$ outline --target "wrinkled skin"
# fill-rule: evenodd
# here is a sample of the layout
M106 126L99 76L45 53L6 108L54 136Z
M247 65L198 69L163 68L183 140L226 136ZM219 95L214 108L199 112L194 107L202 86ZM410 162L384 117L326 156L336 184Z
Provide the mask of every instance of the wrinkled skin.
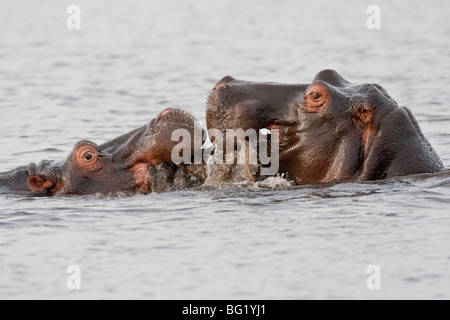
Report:
M445 170L440 159L422 133L410 110L405 107L399 107L383 88L376 84L353 85L333 70L325 70L317 74L312 83L290 85L274 83L259 83L237 80L228 76L218 82L208 98L207 121L208 129L215 128L225 133L226 129L278 129L280 134L279 143L280 160L279 165L279 173L286 173L298 184L314 183L334 181L358 181L375 180L421 173L433 173ZM217 145L219 149L225 146Z
M99 193L104 194L123 192L150 192L154 189L163 191L169 187L154 185L161 182L161 177L165 175L159 171L166 172L167 183L177 183L181 186L187 187L192 180L186 180L186 176L189 177L189 170L195 172L195 168L188 169L187 173L184 165L178 166L171 161L171 154L173 147L186 141L171 141L172 132L176 129L186 129L193 137L194 133L195 119L185 111L170 108L163 111L154 119L146 125L105 143L100 145L85 140L78 142L67 158L61 162L43 161L38 164L33 164L0 174L0 186L4 186L12 190L32 191L52 195L75 194L82 195ZM184 178L177 174L177 170L185 173ZM193 155L194 151L192 142L190 149Z

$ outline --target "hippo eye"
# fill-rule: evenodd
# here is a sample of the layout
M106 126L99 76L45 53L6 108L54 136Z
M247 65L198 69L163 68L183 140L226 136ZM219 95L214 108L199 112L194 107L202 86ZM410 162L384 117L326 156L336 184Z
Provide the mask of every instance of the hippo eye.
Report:
M316 113L320 112L323 108L328 102L330 96L328 87L324 83L318 82L320 83L315 83L311 84L304 96L304 102L302 105L302 109L307 112Z
M325 84L321 83L313 83L308 89L306 93L306 98L311 102L318 102L322 100L326 100L328 95L327 92L328 90Z
M310 98L316 101L319 101L321 98L321 94L317 92L313 92L310 94Z
M87 161L91 161L94 157L94 155L90 152L86 152L86 153L83 158L83 159Z
M97 158L97 153L91 150L87 150L80 154L80 160L81 158L83 162L88 164L94 162Z
M96 145L88 141L80 141L75 147L73 153L70 158L77 167L88 169L91 171L98 170L98 166L102 164L100 160L102 156L98 150Z

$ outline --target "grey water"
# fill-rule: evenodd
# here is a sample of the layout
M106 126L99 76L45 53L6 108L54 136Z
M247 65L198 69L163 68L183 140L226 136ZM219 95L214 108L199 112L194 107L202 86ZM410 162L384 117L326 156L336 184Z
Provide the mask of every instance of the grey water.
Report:
M295 83L309 83L321 69L332 68L354 83L379 83L397 102L410 108L445 165L450 168L450 113L449 109L450 51L450 4L446 1L298 1L278 0L222 1L210 0L120 1L54 0L48 1L0 0L0 172L43 159L59 160L65 157L78 140L87 139L100 143L145 124L163 109L172 106L186 108L203 122L207 95L217 81L227 74L244 80ZM0 193L0 299L450 299L450 175L421 176L366 183L350 183L301 186L279 186L275 183L264 186L227 185L149 195L36 197L5 192ZM366 27L367 7L375 3L381 8L381 30L371 30ZM77 4L81 10L81 30L69 30L66 25L68 5ZM79 266L81 289L70 289L68 266ZM377 266L379 273L373 274L369 266ZM379 286L371 286L375 275Z

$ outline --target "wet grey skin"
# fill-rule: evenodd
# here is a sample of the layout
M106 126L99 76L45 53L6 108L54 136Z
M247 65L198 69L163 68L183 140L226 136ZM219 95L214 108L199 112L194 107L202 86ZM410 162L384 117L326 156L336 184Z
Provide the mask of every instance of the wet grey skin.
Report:
M280 136L279 140L280 154L279 173L285 173L298 184L316 183L334 181L360 181L377 180L406 175L443 172L445 169L437 154L423 134L416 120L408 108L398 106L395 100L391 98L384 88L376 84L352 84L334 70L323 70L316 75L311 83L297 84L263 83L238 80L228 76L217 82L209 97L206 114L208 129L214 128L221 130L225 134L226 129L260 130L264 128L279 130ZM215 144L220 150L225 146Z
M84 140L77 143L70 154L63 161L42 161L37 164L32 163L0 174L0 187L13 191L32 191L36 193L48 195L62 195L73 194L77 195L98 194L107 194L121 192L133 192L146 193L154 191L162 191L179 187L183 188L199 184L203 181L202 174L197 172L195 167L187 168L183 165L177 165L171 162L171 153L174 146L181 143L189 143L181 141L172 141L171 136L173 131L177 129L184 129L193 135L196 124L194 117L186 111L174 108L168 108L160 113L157 117L145 125L100 145ZM192 155L196 151L192 142L190 148Z

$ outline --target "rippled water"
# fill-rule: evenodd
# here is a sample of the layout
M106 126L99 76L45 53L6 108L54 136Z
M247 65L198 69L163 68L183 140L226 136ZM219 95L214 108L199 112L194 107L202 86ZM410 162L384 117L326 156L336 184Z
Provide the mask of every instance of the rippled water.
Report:
M78 140L87 139L100 143L145 123L166 107L179 106L190 110L203 120L206 97L216 81L228 74L240 79L294 83L310 82L318 71L332 67L354 83L380 83L400 105L406 105L412 110L426 135L446 165L450 167L450 114L447 103L450 99L449 4L444 1L377 2L381 9L381 30L367 30L366 25L368 1L349 1L343 6L334 1L297 2L280 0L238 1L130 1L113 3L109 1L38 1L0 1L0 171L43 159L63 159ZM0 298L119 298L182 299L425 298L450 299L450 178L448 173L429 177L410 177L380 182L273 188L231 186L127 197L77 196L51 198L7 193L0 194ZM81 7L82 30L66 29L66 9L72 3ZM69 265L78 265L81 270L81 290L69 290L66 285ZM370 264L380 266L381 289L369 290L366 284Z

